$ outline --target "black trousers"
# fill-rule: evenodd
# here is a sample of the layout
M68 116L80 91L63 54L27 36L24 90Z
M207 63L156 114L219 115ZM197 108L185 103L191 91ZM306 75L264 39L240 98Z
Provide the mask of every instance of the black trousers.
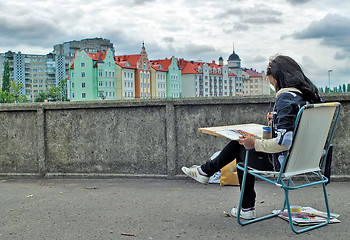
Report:
M211 176L218 171L223 167L229 163L236 159L236 162L244 162L245 158L246 149L236 141L230 141L222 150L218 156L215 159L207 161L207 162L201 165L201 169L207 174ZM264 170L266 171L274 169L271 159L273 157L269 154L261 152L252 151L249 153L248 166L249 166L259 170ZM247 174L246 180L246 184L242 202L242 207L246 208L255 207L255 202L256 194L254 188L255 178L252 174ZM243 171L237 169L240 187L242 183Z

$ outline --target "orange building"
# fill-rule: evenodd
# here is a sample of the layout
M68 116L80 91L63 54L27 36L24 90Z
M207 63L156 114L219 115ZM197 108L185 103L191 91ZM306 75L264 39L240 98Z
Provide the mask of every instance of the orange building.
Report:
M116 64L122 67L132 68L135 69L135 81L134 85L135 93L135 98L149 99L157 96L152 96L152 89L151 68L151 64L148 58L145 47L143 42L142 49L140 54L134 55L123 55L114 57Z

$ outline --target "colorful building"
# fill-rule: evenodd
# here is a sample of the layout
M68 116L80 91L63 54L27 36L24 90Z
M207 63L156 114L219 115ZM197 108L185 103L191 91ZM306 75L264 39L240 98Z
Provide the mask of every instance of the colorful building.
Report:
M268 79L264 71L260 73L253 69L249 69L245 68L242 72L243 72L243 78L244 94L247 95L269 95L270 93L270 84Z
M222 58L219 59L219 64L216 64L215 61L211 63L188 61L180 58L179 65L181 69L182 77L181 75L182 83L182 97L204 97L227 96L235 96L235 81L236 77L237 77L227 65L225 67L223 64Z
M133 77L134 77L134 82L133 86L134 92L134 98L148 99L156 96L152 96L152 91L151 68L151 64L148 58L145 48L144 43L140 54L134 55L123 55L114 57L116 64L122 68L126 67L135 70ZM126 78L122 78L121 86L125 85L125 82L122 80ZM118 90L122 91L123 87ZM123 73L123 69L118 69L121 70Z
M70 67L70 76L69 80L70 84L70 99L74 101L85 101L101 99L116 99L117 97L116 88L117 90L116 81L116 65L114 59L113 52L108 49L108 51L96 53L88 53L83 50L79 50L76 52Z
M182 97L182 92L181 69L180 69L178 60L173 56L172 58L168 59L153 60L150 62L156 66L158 66L158 70L160 68L162 68L165 73L166 71L166 78L159 76L161 77L156 77L157 85L157 96L164 96L164 93L167 98L177 98ZM164 89L164 85L165 83L165 87Z

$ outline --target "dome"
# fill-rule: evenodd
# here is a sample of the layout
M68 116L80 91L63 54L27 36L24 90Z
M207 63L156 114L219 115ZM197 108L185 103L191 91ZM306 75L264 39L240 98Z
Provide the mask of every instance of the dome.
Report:
M238 55L233 51L233 53L229 56L228 61L241 61Z
M219 59L219 61L223 60L222 61L224 60L222 56L220 56Z

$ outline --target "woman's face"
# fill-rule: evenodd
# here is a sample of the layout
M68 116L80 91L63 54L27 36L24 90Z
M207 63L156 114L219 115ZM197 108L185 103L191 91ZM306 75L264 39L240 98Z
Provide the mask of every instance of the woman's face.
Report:
M275 78L271 75L268 75L268 77L270 84L272 84L273 85L276 92L277 92L276 87L277 82Z

